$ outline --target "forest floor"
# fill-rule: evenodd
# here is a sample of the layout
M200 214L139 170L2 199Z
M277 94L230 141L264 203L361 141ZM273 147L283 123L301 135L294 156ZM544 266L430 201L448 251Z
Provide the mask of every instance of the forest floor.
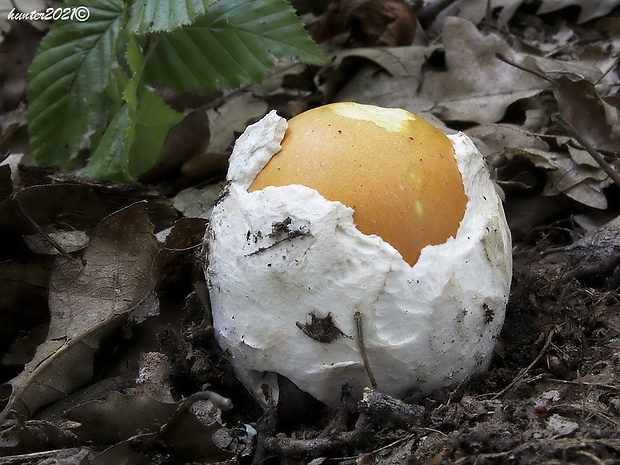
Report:
M293 2L329 59L324 67L285 62L264 83L205 98L167 95L190 112L206 113L210 131L200 130L201 118L184 129L186 139L196 138L165 171L153 173L143 186L94 181L38 166L29 161L25 115L26 69L46 28L23 21L2 24L0 154L8 154L0 169L0 408L0 464L197 464L204 463L305 464L619 464L620 456L620 187L608 172L620 170L619 94L620 2L572 1L562 10L552 1L510 1L488 10L486 1L425 3L413 13L403 14L403 1L363 2L367 6L348 12L351 1L340 0L327 9L322 2ZM340 408L272 405L264 412L240 384L214 338L203 271L202 236L225 173L231 146L244 127L274 108L285 118L326 102L346 100L404 108L427 118L448 132L465 131L483 152L502 195L513 239L513 280L505 320L490 369L422 398L398 400L376 393L360 402L344 393ZM602 157L602 164L594 160L586 144ZM81 313L68 315L67 308L79 308Z

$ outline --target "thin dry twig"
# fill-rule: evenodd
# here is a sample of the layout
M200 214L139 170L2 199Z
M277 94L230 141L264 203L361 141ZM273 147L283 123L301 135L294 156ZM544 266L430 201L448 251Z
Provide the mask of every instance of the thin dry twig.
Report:
M366 388L363 394L363 399L359 403L359 410L372 418L376 423L384 425L392 425L398 427L407 428L420 423L424 415L424 407L413 405L379 392Z
M362 414L359 417L353 430L335 434L329 437L308 439L301 439L277 436L275 437L269 437L265 439L264 446L267 451L273 452L284 457L292 457L307 456L316 457L321 456L342 448L344 446L353 446L361 443L369 432L370 421L366 415Z
M357 336L360 353L361 353L364 365L368 375L372 387L375 391L377 388L377 383L368 358L365 346L363 331L363 321L362 312L356 311L354 315L355 322L357 330Z
M620 187L620 174L614 170L611 166L603 157L570 122L559 113L554 113L551 118L553 121L559 124L586 150L612 180L616 185Z

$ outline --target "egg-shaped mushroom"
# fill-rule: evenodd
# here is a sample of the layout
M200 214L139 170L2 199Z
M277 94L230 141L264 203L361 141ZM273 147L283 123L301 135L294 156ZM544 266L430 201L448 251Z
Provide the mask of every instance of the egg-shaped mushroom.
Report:
M238 377L260 402L265 402L265 391L278 398L278 375L286 377L300 389L332 407L338 404L342 386L347 384L358 398L367 385L398 398L415 391L422 393L463 380L468 374L487 369L503 321L512 272L511 240L501 201L480 153L464 134L446 135L421 118L406 111L345 102L327 105L302 113L288 122L273 112L247 128L234 146L223 195L214 208L206 235L207 273L216 339L227 352Z

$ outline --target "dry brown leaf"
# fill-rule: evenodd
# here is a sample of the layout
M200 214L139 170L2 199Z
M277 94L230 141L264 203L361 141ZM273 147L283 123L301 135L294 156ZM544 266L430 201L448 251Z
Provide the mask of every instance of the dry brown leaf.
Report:
M256 98L254 94L250 92L242 92L235 95L231 95L220 107L207 111L212 127L212 135L209 147L209 152L214 153L225 153L229 151L239 133L242 132L249 123L259 119L267 113L269 109L267 104L264 100Z
M518 126L507 124L484 124L476 126L464 131L468 136L481 140L489 150L491 156L496 157L501 156L504 152L506 148L522 149L526 150L532 148L540 150L548 149L548 145L544 142L535 134L524 130Z
M70 231L51 229L47 231L47 236L43 236L39 233L23 236L24 242L28 246L29 250L36 254L47 255L59 255L60 253L56 246L60 246L65 252L72 253L77 252L85 248L88 244L89 238L87 234L83 231L76 230ZM53 245L50 240L53 239Z
M465 131L468 136L472 137L485 157L497 183L503 190L506 195L514 194L519 195L530 195L543 189L545 180L532 168L532 164L526 161L523 157L519 157L520 152L532 149L543 151L549 151L549 145L541 140L539 136L525 130L518 126L506 124L486 124L473 127Z
M82 439L105 444L112 444L141 433L155 433L174 413L179 406L173 402L163 402L143 394L122 394L113 390L105 400L95 400L73 407L67 411L68 418L81 423L76 432Z
M350 101L387 107L399 107L418 114L432 108L433 102L420 96L417 91L422 77L422 69L428 57L438 46L411 46L405 47L364 48L344 50L335 54L333 62L334 67L341 66L344 62L358 59L368 63L357 72L338 92L331 100L337 101Z
M571 146L569 137L543 136L531 133L515 126L501 124L476 126L466 132L469 136L482 140L489 151L492 164L501 172L499 184L505 187L514 188L515 183L521 183L522 191L535 190L540 187L536 175L527 175L527 170L518 163L519 159L529 160L535 167L543 169L548 177L541 194L548 196L565 195L578 202L588 206L600 209L606 208L608 202L602 190L612 182L596 162L586 153Z
M19 422L12 426L2 431L0 438L0 457L11 456L21 454L29 455L28 452L36 450L62 449L66 450L77 444L77 438L71 431L71 430L63 425L43 420L32 420L25 422ZM59 460L54 462L50 459L48 463L76 463L74 464L89 463L78 460L74 461L69 460L65 461ZM45 463L44 461L40 461L33 457L29 457L26 462L21 462L35 465ZM11 457L4 459L0 459L0 463L7 464L11 463ZM74 459L77 457L70 457Z
M44 227L56 220L70 209L79 210L79 206L86 207L84 200L89 201L91 211L97 211L97 205L93 198L88 198L82 187L73 185L39 185L19 190L14 196L7 198L0 202L0 227L17 234L32 234L37 232L20 210L24 210L38 226Z
M146 395L123 394L112 391L106 400L91 401L73 408L66 413L70 418L81 423L75 432L81 439L106 444L113 444L133 437L134 442L138 436L143 436L143 440L148 440L151 435L167 446L181 451L188 456L193 455L219 460L230 458L231 454L217 447L212 440L213 434L222 428L219 410L204 401L200 403L209 405L206 415L202 421L189 409L183 411L179 418L174 418L181 407L181 402L173 403L162 402ZM164 435L159 435L160 428L169 422Z
M322 15L315 29L314 37L317 42L322 42L347 30L351 32L351 37L355 46L389 46L408 45L412 43L415 35L416 25L415 17L409 4L404 0L338 0L331 3L324 15Z
M338 93L332 97L331 101L353 101L359 103L385 107L402 108L416 114L429 111L433 108L434 102L426 98L420 97L416 91L419 81L418 77L394 77L374 65L368 65L357 72Z
M395 77L420 77L422 67L426 62L428 56L439 48L435 45L429 46L419 46L415 45L406 47L368 47L345 49L335 52L330 59L331 66L336 67L342 65L345 60L352 59L360 59L369 61L375 63L391 75Z
M590 207L601 209L607 208L607 200L603 192L604 188L612 182L605 172L599 167L594 167L590 165L579 164L566 152L545 151L530 149L518 153L533 162L535 166L546 169L548 178L543 194L550 196L563 194L576 201Z
M171 226L178 216L171 205L171 201L151 186L139 186L109 183L104 181L94 181L70 175L50 174L49 170L35 167L20 167L20 178L25 185L31 182L35 184L17 191L13 196L0 201L0 227L15 234L32 234L37 232L21 212L20 208L27 213L31 220L43 228L61 225L68 229L83 230L89 233L104 218L121 208L146 199L148 213L157 226L158 230Z
M469 21L477 25L485 18L489 4L489 0L463 0L454 3L443 12L452 16L456 16ZM495 15L499 11L498 17L505 23L509 21L524 0L493 0L491 4L492 11Z
M491 123L501 119L507 107L514 101L535 95L549 85L544 80L528 74L498 60L495 55L499 52L517 61L517 55L501 38L494 34L484 36L471 22L458 18L446 18L443 31L443 41L445 49L446 72L428 72L424 77L420 94L437 102L436 114L442 119L447 120L473 121L480 123Z
M191 218L202 218L206 220L211 216L211 212L216 201L219 197L221 192L221 186L218 184L212 184L200 189L194 187L190 187L179 192L173 199L174 208L180 212L184 217Z
M106 218L97 226L83 257L83 264L77 259L58 257L50 279L49 303L51 319L46 341L39 346L34 357L20 374L9 382L12 387L12 394L0 415L0 419L5 419L13 412L28 417L40 407L66 396L92 377L93 359L102 338L137 314L151 310L155 304L154 292L156 281L154 261L160 247L153 234L144 202L127 207Z
M601 74L599 70L591 66L542 58L514 52L507 43L495 34L484 35L470 22L457 18L447 18L444 25L443 38L447 71L443 72L429 71L424 77L420 91L421 95L438 102L434 113L444 120L468 121L482 123L490 123L498 121L502 118L508 105L518 100L533 96L549 87L549 82L500 61L496 56L497 52L526 68L550 75L557 73L570 73L590 79L595 79Z
M538 15L553 12L567 7L568 6L579 6L581 9L577 22L582 23L598 17L604 16L613 10L616 6L620 5L620 0L542 0L541 4L536 14Z
M553 91L562 114L578 131L589 143L597 149L612 152L620 152L620 113L618 109L605 102L598 94L592 82L585 80L574 81L564 76L553 80Z

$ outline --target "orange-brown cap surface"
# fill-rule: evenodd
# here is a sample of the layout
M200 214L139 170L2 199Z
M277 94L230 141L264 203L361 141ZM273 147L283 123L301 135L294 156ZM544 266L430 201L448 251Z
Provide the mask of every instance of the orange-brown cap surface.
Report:
M439 130L424 120L404 110L383 108L352 103L336 103L309 110L289 120L282 147L256 177L248 191L260 190L268 186L300 184L314 189L329 200L339 201L353 209L356 226L363 233L377 235L395 248L411 266L415 264L423 247L440 244L455 236L464 214L467 201L461 176L456 163L452 142Z

